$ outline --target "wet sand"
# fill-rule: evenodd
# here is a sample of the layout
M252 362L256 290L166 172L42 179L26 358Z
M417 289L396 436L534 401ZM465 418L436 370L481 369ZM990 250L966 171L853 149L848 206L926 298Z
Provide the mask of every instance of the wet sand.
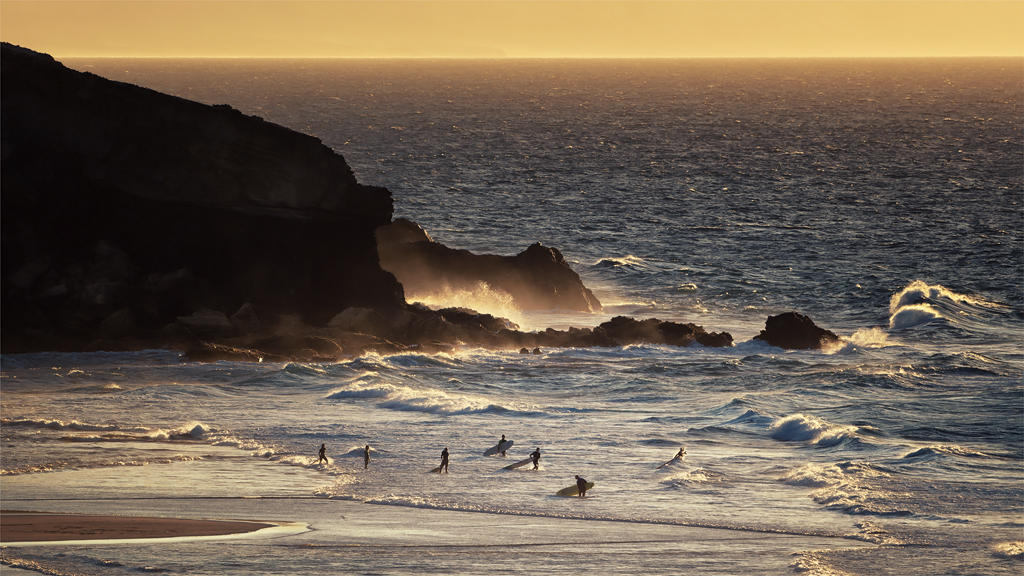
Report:
M267 523L147 517L65 514L38 512L2 511L0 515L0 543L123 539L212 536L247 533L273 526Z

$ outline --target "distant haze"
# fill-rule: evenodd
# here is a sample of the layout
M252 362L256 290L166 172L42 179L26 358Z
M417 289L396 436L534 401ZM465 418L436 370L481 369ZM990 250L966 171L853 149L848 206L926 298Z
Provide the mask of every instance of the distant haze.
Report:
M4 0L0 5L0 39L59 57L136 57L417 58L607 58L1024 56L1024 1L660 1L376 1L254 2L30 1Z

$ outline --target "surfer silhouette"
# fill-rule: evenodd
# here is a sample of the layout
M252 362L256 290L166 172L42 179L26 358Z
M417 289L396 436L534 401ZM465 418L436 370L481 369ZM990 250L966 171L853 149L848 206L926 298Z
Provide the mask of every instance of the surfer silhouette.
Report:
M505 435L502 435L500 440L498 444L499 447L504 443L507 441ZM506 455L506 451L502 450L501 452L501 456L505 457Z
M445 472L443 473L448 473L449 457L449 452L446 446L441 453L441 464L438 469L438 473Z
M587 481L579 475L575 475L576 481L580 499L581 498L585 497L587 486L586 487Z
M368 465L370 461L370 449L369 445L366 445L364 449L364 469L368 469Z
M682 459L686 454L685 447L680 447L679 452L675 455L674 459Z
M329 460L326 455L326 449L325 444L322 444L319 450L318 454L319 458L317 464L319 464L322 462L327 462L329 465Z
M533 460L533 469L538 471L539 466L539 462L541 454L539 447L530 455Z

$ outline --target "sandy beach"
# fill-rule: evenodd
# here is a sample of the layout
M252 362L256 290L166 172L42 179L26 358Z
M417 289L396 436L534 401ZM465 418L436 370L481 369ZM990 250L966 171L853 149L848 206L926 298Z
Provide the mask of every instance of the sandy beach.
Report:
M0 515L0 543L94 540L210 536L247 533L273 526L265 523L167 518L69 514L40 512L2 511Z

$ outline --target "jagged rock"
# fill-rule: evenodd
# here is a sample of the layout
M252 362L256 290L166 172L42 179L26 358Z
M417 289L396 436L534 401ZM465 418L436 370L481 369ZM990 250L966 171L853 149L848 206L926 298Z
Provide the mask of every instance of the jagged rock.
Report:
M788 312L775 316L770 316L766 321L765 328L754 339L764 341L773 346L788 349L819 349L839 341L839 337L834 333L828 330L820 328L814 324L808 316L793 312Z
M621 345L644 343L653 344L666 344L684 347L696 342L704 346L713 347L725 347L732 346L732 337L727 333L708 333L703 327L692 324L683 324L667 321L663 321L653 318L639 321L628 317L618 316L607 322L601 324L598 328L607 336Z
M20 289L25 290L32 286L43 273L50 269L51 263L51 259L46 256L39 256L29 261L15 272L9 275L8 280L12 285Z
M254 307L250 302L245 302L236 313L231 316L229 320L233 327L236 334L248 334L258 332L262 326Z
M351 307L344 310L329 321L328 327L337 328L351 332L358 332L368 334L376 334L386 323L380 314L376 311L372 309L361 307Z
M594 312L602 311L600 302L571 268L558 250L536 243L514 257L491 255L478 255L468 251L452 249L433 241L427 233L414 223L405 219L396 219L393 223L378 229L376 233L381 265L386 271L392 272L412 298L417 294L431 294L447 290L475 292L483 284L492 289L509 294L520 309L529 310L561 309Z
M128 309L120 309L110 315L101 322L99 326L99 333L101 337L108 339L120 339L131 335L135 330L135 321L134 314Z
M271 361L276 362L284 362L290 359L286 356L282 356L271 354L256 350L243 349L207 342L201 341L194 344L184 353L184 357L191 361L200 362L232 361L255 362Z
M177 321L198 336L203 337L214 335L219 336L228 336L232 334L234 328L231 322L223 312L206 309L202 309L188 316L178 318Z
M496 333L502 330L516 330L520 326L504 318L498 318L488 314L482 314L469 309L456 307L438 310L437 314L447 321L455 325L472 326L477 326L491 333Z

